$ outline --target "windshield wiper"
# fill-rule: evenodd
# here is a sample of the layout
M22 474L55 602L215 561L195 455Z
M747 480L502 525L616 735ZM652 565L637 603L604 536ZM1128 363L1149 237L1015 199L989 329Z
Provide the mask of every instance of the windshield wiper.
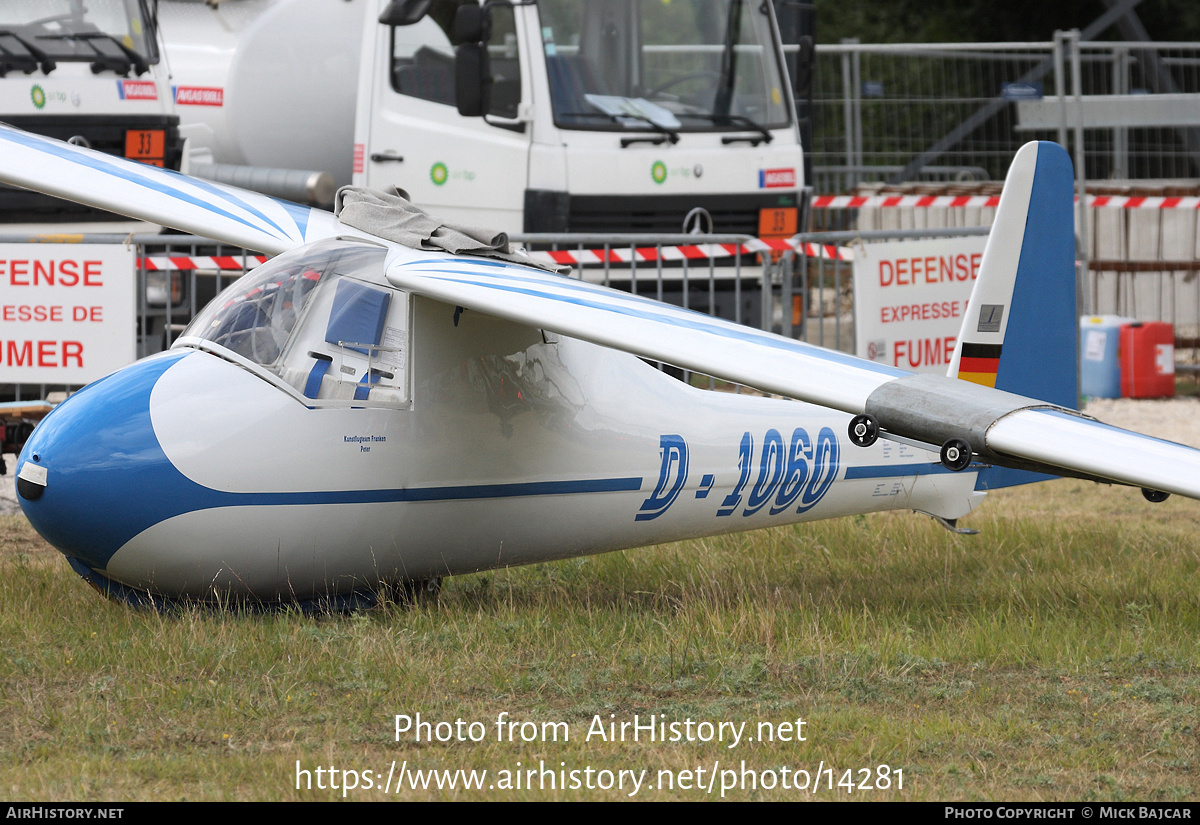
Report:
M760 133L755 135L727 135L722 137L722 143L726 145L738 142L749 142L754 146L764 143L769 143L773 140L773 136L767 127L748 117L740 115L728 115L700 113L683 113L678 117L689 118L701 118L717 125L727 125L737 128L744 128Z
M109 70L126 77L131 67L139 77L149 71L149 64L143 56L123 43L117 37L105 32L90 32L68 33L56 35L43 36L44 39L78 40L87 42L97 55L91 63L91 71L96 74ZM98 41L109 42L118 48L123 55L119 56L105 53L90 41Z
M774 137L766 127L748 117L739 115L728 115L713 122L727 121L732 124L740 125L759 132L759 136L736 136L728 135L722 137L722 143L726 145L734 142L749 141L756 147L761 141L769 144Z
M625 148L635 143L646 142L658 145L666 141L673 145L679 142L679 133L656 122L647 116L635 113L624 113L619 116L612 116L614 120L620 122L620 118L625 117L647 124L660 135L656 137L627 137L620 139L621 147Z
M740 38L741 10L742 0L731 0L726 26L726 33L720 71L720 82L713 107L715 115L727 116L731 107L736 75L737 54L735 47Z
M142 55L127 46L116 37L104 32L94 32L73 35L77 39L90 40L105 40L117 46L125 56L127 63L123 63L113 56L104 54L97 50L101 57L90 65L94 74L110 68L121 74L127 73L129 68L133 68L138 77L149 72L150 68L148 63Z
M648 124L652 129L667 137L654 139L644 138L625 138L621 142L623 148L635 143L648 142L658 145L667 140L673 145L679 141L678 129L681 125L677 117L671 112L645 99L635 99L624 96L585 94L584 96L588 103L624 125L629 125L623 120L627 118L636 122Z
M678 131L669 129L655 122L649 118L635 113L624 113L617 115L596 111L598 112L558 112L558 118L598 118L626 125L622 119L631 119L648 126L660 134L653 136L625 137L621 139L621 147L625 148L632 144L645 142L659 145L665 142L676 144L680 140Z
M4 77L10 70L17 69L29 74L40 67L44 74L50 74L57 66L54 60L46 53L29 42L16 32L9 30L0 30L0 78ZM4 47L3 42L7 38L15 41L28 53L24 55L15 53Z

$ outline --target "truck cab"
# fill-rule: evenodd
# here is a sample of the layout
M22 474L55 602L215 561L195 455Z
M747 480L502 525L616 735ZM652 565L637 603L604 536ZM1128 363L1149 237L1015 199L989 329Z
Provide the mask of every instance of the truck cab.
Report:
M179 170L184 150L151 0L6 0L0 7L0 120L25 130L151 164ZM22 232L65 231L68 226L83 224L95 231L129 231L146 225L29 191L2 186L0 190L0 223L17 225Z
M378 189L398 188L416 204L447 219L512 232L585 233L676 233L687 231L779 236L796 233L804 186L802 156L793 102L771 3L728 0L540 0L478 4L475 0L373 0L365 19L355 128L354 183ZM683 225L689 213L701 216L690 226Z

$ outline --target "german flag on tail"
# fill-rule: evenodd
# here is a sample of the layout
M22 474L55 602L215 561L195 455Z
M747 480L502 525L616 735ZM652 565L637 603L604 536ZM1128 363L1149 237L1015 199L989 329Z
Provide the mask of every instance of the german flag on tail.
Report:
M989 387L995 388L1002 348L1002 344L990 344L972 343L963 341L959 365L958 378Z

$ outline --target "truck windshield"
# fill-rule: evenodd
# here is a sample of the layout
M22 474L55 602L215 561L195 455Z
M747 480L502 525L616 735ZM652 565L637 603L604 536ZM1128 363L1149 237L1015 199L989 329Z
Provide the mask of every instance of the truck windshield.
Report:
M537 0L556 125L568 129L715 130L780 128L789 125L786 84L779 63L768 3L757 0Z
M147 64L158 61L144 0L86 0L33 0L5 0L0 6L0 66L32 72L34 60L46 71L52 70L52 62L90 62L96 72L108 70L127 75L131 69L138 74L148 71Z

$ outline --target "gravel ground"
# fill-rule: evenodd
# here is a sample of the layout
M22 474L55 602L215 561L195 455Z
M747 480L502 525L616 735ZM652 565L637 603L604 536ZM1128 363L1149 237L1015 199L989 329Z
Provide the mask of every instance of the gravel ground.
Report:
M1178 398L1157 400L1095 399L1086 404L1085 412L1106 423L1200 448L1200 398ZM16 457L10 454L5 456L9 473L0 477L0 514L9 514L21 512L15 494L14 480Z
M1121 399L1093 399L1086 405L1084 412L1106 423L1195 447L1200 447L1200 399L1189 397L1185 398L1143 400Z

